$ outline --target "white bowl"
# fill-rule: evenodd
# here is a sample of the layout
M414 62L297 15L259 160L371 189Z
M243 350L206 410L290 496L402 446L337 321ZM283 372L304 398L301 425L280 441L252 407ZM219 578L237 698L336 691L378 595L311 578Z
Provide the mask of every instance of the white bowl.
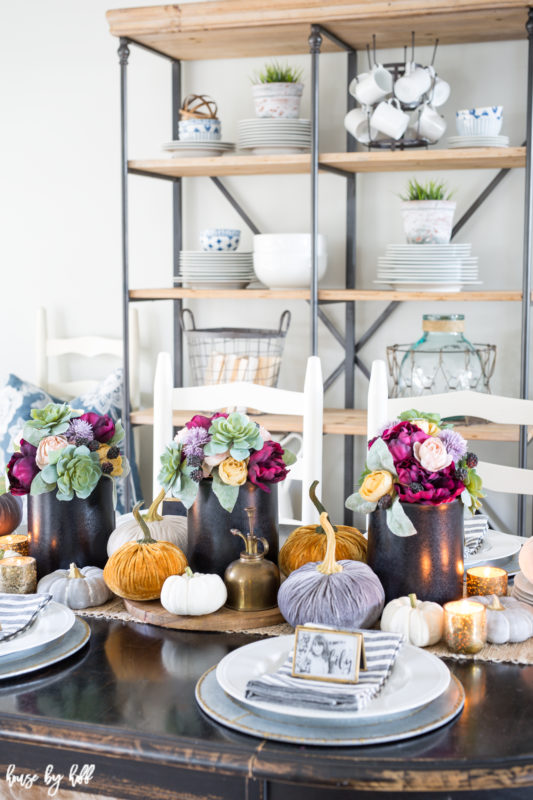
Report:
M310 257L311 251L311 234L305 233L291 234L261 234L254 236L254 252L260 254L289 254L301 255ZM318 254L326 254L327 248L327 244L326 237L322 234L318 234Z
M503 121L503 106L495 106L493 107L479 107L468 109L463 109L456 112L456 126L458 135L463 136L493 136L498 135L501 129Z
M254 256L254 270L258 279L267 286L272 289L299 288L309 288L311 281L311 254L280 252L263 253L255 251ZM327 267L327 253L323 251L318 254L318 277L319 281L324 275Z
M240 242L241 231L237 229L214 228L201 231L200 236L200 243L203 251L210 252L225 252L237 250Z
M199 140L195 137L199 135L208 136L212 139L221 139L221 125L220 120L211 118L197 119L192 119L180 120L178 124L180 140Z

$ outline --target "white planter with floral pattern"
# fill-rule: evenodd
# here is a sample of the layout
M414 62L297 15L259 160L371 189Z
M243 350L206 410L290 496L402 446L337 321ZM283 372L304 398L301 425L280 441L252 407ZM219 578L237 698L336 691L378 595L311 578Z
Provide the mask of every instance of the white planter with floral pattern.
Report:
M403 224L407 242L411 244L446 244L450 242L456 203L452 201L436 200L417 200L415 201L406 201L402 203Z
M252 89L255 106L256 117L265 118L273 117L278 118L298 118L299 114L301 98L304 86L302 83L275 83L265 83L255 84Z

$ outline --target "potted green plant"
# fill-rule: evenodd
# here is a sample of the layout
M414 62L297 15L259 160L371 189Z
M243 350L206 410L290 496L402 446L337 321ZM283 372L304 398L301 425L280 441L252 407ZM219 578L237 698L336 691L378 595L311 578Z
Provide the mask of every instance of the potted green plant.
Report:
M450 199L451 195L443 181L428 180L424 185L420 183L415 179L411 179L408 184L406 193L400 196L402 203L402 212L404 229L408 244L446 244L450 242L456 203Z
M302 74L302 70L291 67L287 64L283 65L276 61L274 61L265 65L263 69L254 75L252 79L253 85L252 89L255 106L256 117L298 118L301 98L303 91L303 85L300 81Z

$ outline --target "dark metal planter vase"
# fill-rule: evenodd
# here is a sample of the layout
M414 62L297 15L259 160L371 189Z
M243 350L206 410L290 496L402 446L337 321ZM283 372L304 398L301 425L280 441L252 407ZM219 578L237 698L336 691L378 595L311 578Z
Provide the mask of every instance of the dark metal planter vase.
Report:
M103 568L107 560L107 541L115 526L115 517L112 481L107 478L102 478L88 498L83 500L75 497L70 501L59 501L56 497L56 491L28 497L28 531L30 535L30 555L36 558L39 578L57 569L68 568L73 561L78 566L95 566Z
M279 543L277 485L272 484L268 493L250 483L241 486L236 504L232 512L228 512L222 508L211 486L211 481L205 480L200 483L197 498L188 512L188 560L192 570L207 573L216 573L223 577L227 565L238 558L243 547L242 539L230 533L231 528L236 528L245 534L250 528L245 508L250 506L256 508L255 515L254 532L259 537L263 537L268 541L269 549L267 558L277 564Z
M420 600L433 601L441 604L450 600L461 599L463 592L463 562L464 554L463 503L458 500L451 503L435 506L412 504L402 504L404 510L416 528L417 534L407 537L395 536L386 524L386 511L378 509L369 515L368 549L368 563L381 580L385 590L386 601L415 592Z

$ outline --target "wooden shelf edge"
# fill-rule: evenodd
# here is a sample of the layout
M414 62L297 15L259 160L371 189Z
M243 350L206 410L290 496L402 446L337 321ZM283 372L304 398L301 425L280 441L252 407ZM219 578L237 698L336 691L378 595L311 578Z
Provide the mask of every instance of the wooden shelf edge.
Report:
M378 302L409 301L421 302L426 301L489 302L521 302L523 292L503 290L452 292L423 292L383 290L320 289L318 294L319 300L333 302L374 301ZM304 289L271 290L267 289L251 289L233 290L223 289L152 288L148 289L133 289L129 291L130 301L151 300L203 299L239 299L248 300L257 299L280 300L310 300L310 292Z

